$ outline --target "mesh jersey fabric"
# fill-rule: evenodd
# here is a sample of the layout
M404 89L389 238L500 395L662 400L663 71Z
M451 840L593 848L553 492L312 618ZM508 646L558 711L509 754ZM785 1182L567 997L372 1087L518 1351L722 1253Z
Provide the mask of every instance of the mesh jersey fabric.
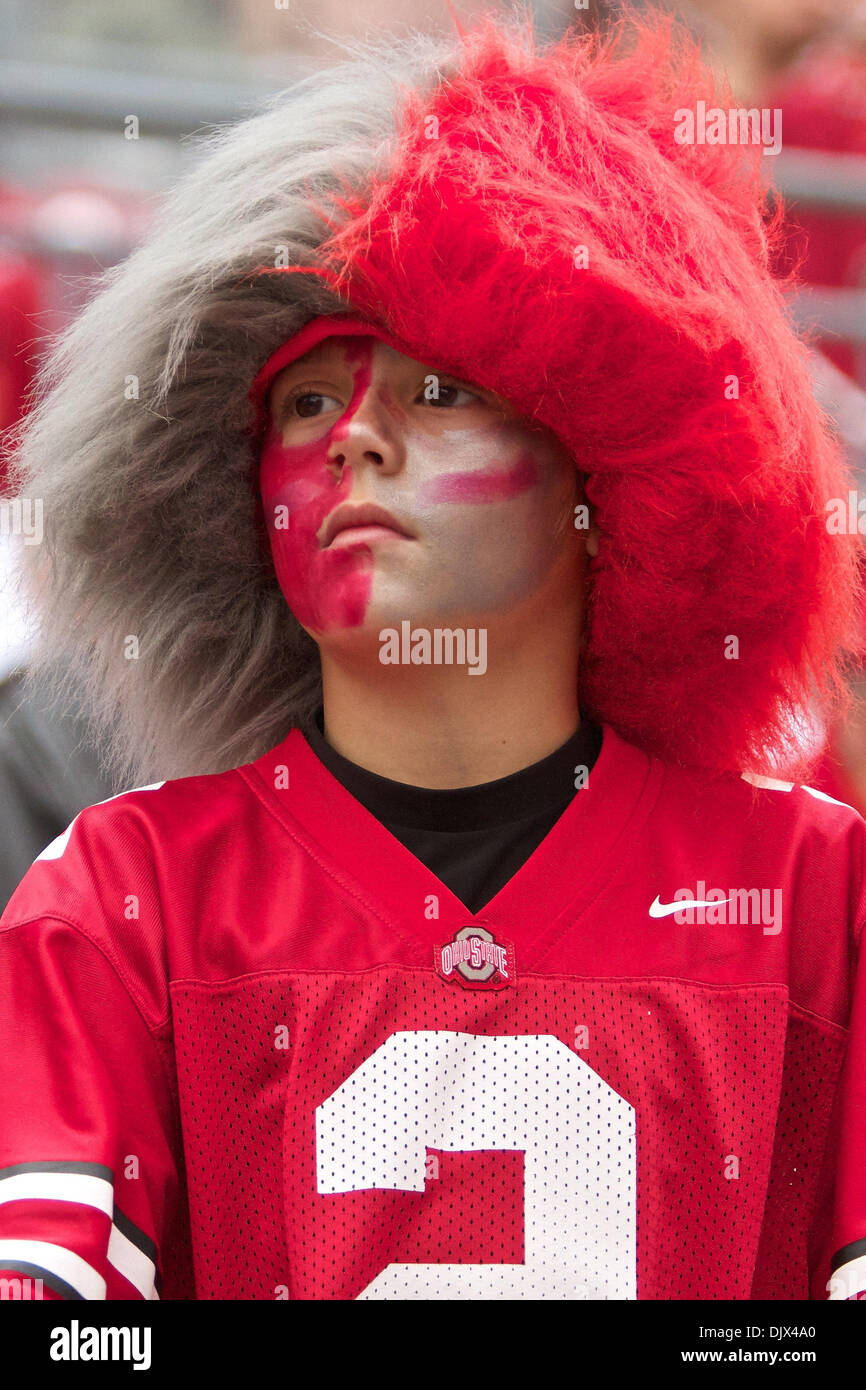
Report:
M326 771L298 730L254 764L137 789L85 810L31 867L0 920L0 1017L11 1043L0 1056L0 1266L40 1274L54 1298L338 1299L427 1298L853 1299L866 1290L863 1050L866 1040L866 990L860 956L865 824L853 810L788 784L758 788L733 775L712 780L648 757L607 728L588 783L515 875L475 916ZM467 928L507 950L507 978L466 980L442 965ZM671 910L683 897L715 905Z

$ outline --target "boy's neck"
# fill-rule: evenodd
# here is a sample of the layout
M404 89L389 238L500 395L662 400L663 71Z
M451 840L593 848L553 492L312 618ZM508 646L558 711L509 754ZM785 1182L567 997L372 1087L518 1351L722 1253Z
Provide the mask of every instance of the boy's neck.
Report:
M391 780L429 788L452 788L477 785L510 775L554 753L579 727L577 675L579 615L571 613L522 634L518 644L489 640L487 671L474 676L467 665L381 664L376 657L364 661L322 652L325 738L336 751L360 766Z

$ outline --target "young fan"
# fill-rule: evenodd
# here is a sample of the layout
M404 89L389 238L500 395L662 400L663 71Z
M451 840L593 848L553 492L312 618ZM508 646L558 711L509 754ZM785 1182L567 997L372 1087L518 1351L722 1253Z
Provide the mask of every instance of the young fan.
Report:
M0 922L4 1047L0 1064L0 1263L59 1298L340 1299L351 1298L846 1299L866 1292L865 987L859 961L866 826L855 812L802 786L809 723L837 709L856 607L856 538L828 534L824 507L848 487L768 268L760 148L680 144L678 111L721 101L689 40L666 19L625 20L610 37L537 42L528 18L486 18L454 40L390 39L307 81L223 138L173 198L152 238L120 269L59 346L18 458L22 493L44 498L46 546L31 567L41 626L35 670L74 674L114 739L114 763L142 786L84 811L29 869Z

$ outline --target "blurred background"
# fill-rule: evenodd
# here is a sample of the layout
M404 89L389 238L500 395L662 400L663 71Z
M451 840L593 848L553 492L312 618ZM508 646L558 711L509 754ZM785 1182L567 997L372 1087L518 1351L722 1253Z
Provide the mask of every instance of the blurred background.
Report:
M81 309L100 271L123 258L144 234L160 198L195 156L197 134L252 113L266 96L345 55L340 45L356 37L417 29L453 34L454 23L445 0L202 0L0 0L0 432L26 412L27 392L50 337ZM812 335L815 390L836 422L865 497L866 487L866 0L662 0L700 35L713 62L728 73L738 105L783 109L782 151L763 160L786 202L788 236L779 271L797 269L798 287L791 295L792 315ZM103 779L98 749L87 742L80 710L49 714L37 698L21 698L21 671L27 662L28 630L11 582L15 540L0 527L0 910L33 859L81 808L121 790ZM827 730L826 749L813 784L866 812L866 675L853 672L854 712L843 728ZM604 30L616 8L602 0L533 0L537 29L553 38L569 28ZM488 0L454 0L464 25L481 9L511 8Z

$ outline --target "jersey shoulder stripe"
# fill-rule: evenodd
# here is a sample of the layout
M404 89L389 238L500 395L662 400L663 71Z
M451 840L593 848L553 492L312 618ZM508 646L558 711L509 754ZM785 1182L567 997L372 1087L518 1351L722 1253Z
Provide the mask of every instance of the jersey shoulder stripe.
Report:
M855 1241L843 1248L831 1259L831 1275L828 1298L835 1301L846 1300L858 1300L862 1297L866 1298L866 1238Z
M102 1164L48 1161L17 1164L0 1170L0 1205L17 1201L29 1201L74 1203L100 1211L111 1220L106 1247L106 1261L131 1284L145 1300L157 1299L157 1250L154 1242L118 1209L114 1201L113 1172ZM0 1268L22 1270L25 1262L50 1286L65 1297L105 1299L107 1283L94 1267L68 1248L48 1242L10 1238L0 1242ZM58 1280L74 1292L65 1294L57 1285Z
M87 807L76 815L64 831L48 844L40 853L34 862L61 858L67 847L73 830L81 815L93 808ZM158 790L165 785L165 781L125 790L92 805L101 806L117 800L134 792L153 791Z

